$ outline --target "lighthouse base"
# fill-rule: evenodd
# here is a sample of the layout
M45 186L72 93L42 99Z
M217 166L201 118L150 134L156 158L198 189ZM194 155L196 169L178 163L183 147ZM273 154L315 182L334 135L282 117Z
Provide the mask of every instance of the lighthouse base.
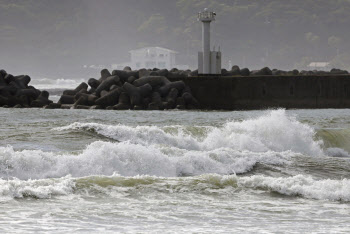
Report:
M210 58L209 65L207 65L209 68L209 72L205 72L204 69L205 64L204 66L203 52L198 52L198 74L206 75L211 74L216 75L220 75L221 73L221 52L219 51L211 51L210 54Z

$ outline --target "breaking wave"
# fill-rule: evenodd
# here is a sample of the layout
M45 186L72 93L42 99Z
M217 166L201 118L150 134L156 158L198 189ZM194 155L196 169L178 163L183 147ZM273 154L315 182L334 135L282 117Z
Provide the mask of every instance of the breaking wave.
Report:
M248 188L268 190L274 192L284 195L293 196L299 196L307 198L322 200L344 201L349 202L350 200L350 179L334 180L329 179L323 180L316 180L309 176L301 175L290 177L281 177L279 178L256 175L249 177L243 177L239 179L238 184L243 187Z
M152 126L143 126L133 127L122 125L113 126L94 123L76 123L63 127L54 129L54 131L93 131L103 136L120 141L121 142L110 142L96 141L87 146L85 150L78 152L71 152L57 153L34 150L15 151L11 146L5 147L0 147L0 177L13 177L21 179L38 179L63 177L69 175L76 177L95 175L110 175L117 173L123 176L148 175L168 177L185 176L193 176L211 173L224 174L246 173L253 169L257 163L272 165L281 165L290 163L292 157L300 155L318 156L324 154L321 141L314 140L315 133L312 128L297 121L295 117L287 116L284 110L276 110L268 113L258 118L239 122L235 121L228 122L221 127L207 127L203 126L195 127L173 126L162 127Z
M175 177L170 178L150 176L140 176L126 177L115 174L111 176L92 176L77 178L73 178L69 176L57 179L21 180L17 179L9 180L0 179L0 201L8 199L32 197L38 199L47 199L59 196L73 195L86 197L107 196L125 196L127 197L133 194L141 194L151 196L160 192L164 194L185 193L190 193L206 195L216 195L232 196L233 200L236 193L243 191L261 194L261 192L276 193L286 196L295 197L302 197L310 199L350 202L350 179L334 180L329 179L323 180L317 180L309 176L301 175L290 177L271 177L259 175L249 176L245 176L208 174L192 177L187 177L183 178Z
M110 175L117 173L123 176L148 175L170 177L207 174L208 173L226 174L243 173L249 171L259 162L271 165L277 165L288 163L288 159L294 155L291 151L278 153L270 151L262 153L257 153L246 151L238 151L230 149L217 149L210 151L190 151L167 147L145 146L128 142L114 143L98 141L91 144L82 152L78 154L62 154L33 150L16 151L11 147L0 148L0 175L2 178L13 177L21 179L30 179L57 178L71 175L74 177L79 177L93 175Z
M315 140L315 130L305 124L298 122L294 116L288 116L284 110L274 110L258 118L242 121L232 121L225 124L221 127L196 127L193 129L180 126L170 126L161 128L156 126L141 126L133 127L122 125L115 126L93 123L74 123L68 126L53 129L59 131L73 131L77 130L86 131L92 131L109 138L120 141L128 141L135 144L147 145L161 144L188 150L194 150L205 151L225 148L242 151L246 150L252 152L266 152L270 151L277 152L291 151L308 155L315 156L323 155L322 145L322 141Z

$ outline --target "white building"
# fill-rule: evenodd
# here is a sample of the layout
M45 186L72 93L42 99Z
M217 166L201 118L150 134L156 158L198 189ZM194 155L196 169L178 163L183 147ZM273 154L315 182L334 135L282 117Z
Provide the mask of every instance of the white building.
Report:
M112 67L114 69L122 69L126 66L130 66L133 69L139 69L143 68L150 69L157 68L162 69L166 68L167 69L175 68L184 69L188 69L188 66L183 66L185 65L180 66L176 64L176 56L177 52L169 49L158 47L148 47L129 51L131 55L131 61L126 63L118 64L113 64Z

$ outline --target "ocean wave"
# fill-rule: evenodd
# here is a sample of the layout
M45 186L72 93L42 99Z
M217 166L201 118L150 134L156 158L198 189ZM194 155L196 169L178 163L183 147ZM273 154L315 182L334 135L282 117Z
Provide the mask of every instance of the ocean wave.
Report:
M172 147L166 147L146 146L139 144L135 144L128 142L115 143L98 141L91 144L79 154L46 152L38 150L30 150L16 151L11 147L4 147L0 148L0 175L2 178L13 177L24 179L58 178L70 175L74 177L79 177L93 175L110 175L117 173L124 176L147 175L169 177L196 175L211 173L224 174L244 173L251 170L258 162L273 165L279 165L289 163L289 159L296 154L290 151L282 152L274 152L270 151L261 153L256 153L248 151L240 151L222 148L204 152L184 150Z
M295 197L302 197L308 199L325 200L346 202L350 202L350 179L334 180L328 179L318 180L306 175L298 175L290 177L272 177L260 175L248 176L209 174L191 177L162 177L143 175L127 177L116 174L109 176L91 176L75 178L68 176L56 179L21 180L17 179L12 179L8 180L0 179L0 201L16 198L25 198L29 197L37 199L47 199L59 196L66 196L73 195L81 198L88 197L104 196L115 197L128 197L131 195L135 196L141 194L151 196L159 193L172 195L178 193L188 193L202 195L215 195L234 196L235 193L242 192L252 194L261 194L261 192L276 193L286 196Z
M341 201L350 202L350 179L334 180L329 179L323 180L316 180L309 176L303 175L299 175L291 177L281 177L277 178L273 177L269 177L258 175L248 177L243 177L239 178L238 183L239 187L267 190L278 193L283 195L292 196L299 196L311 199Z
M301 123L293 116L288 116L285 110L276 110L268 112L264 115L257 118L241 121L232 121L225 124L221 127L209 127L197 126L197 134L190 131L185 127L181 126L169 126L165 127L149 126L140 126L134 127L122 125L107 125L95 123L74 123L63 127L52 129L58 131L74 131L78 130L85 131L92 131L109 138L120 141L129 141L136 144L148 145L161 144L188 150L194 150L205 151L226 148L237 150L247 150L253 152L266 152L270 151L279 152L290 151L315 156L324 155L322 148L322 141L315 140L315 133L314 129L305 124Z
M55 131L92 131L103 136L120 141L121 142L112 142L96 141L87 146L85 150L77 152L46 152L38 150L28 150L16 151L11 146L5 147L0 147L0 178L14 177L21 179L35 179L58 178L66 176L79 177L98 175L108 176L117 173L123 176L145 175L166 177L189 176L194 176L212 173L225 175L232 174L241 174L251 171L258 163L268 165L285 165L293 162L292 157L305 155L316 156L325 155L321 141L314 140L315 132L312 128L297 121L295 117L287 115L284 110L269 111L263 116L253 119L238 122L234 121L228 122L221 127L203 126L188 127L184 126L167 126L163 127L151 126L140 126L134 127L122 125L115 126L93 123L75 123L64 127L53 129Z
M10 180L0 179L0 200L3 200L15 198L21 198L30 197L40 199L47 199L53 196L66 195L72 194L75 187L75 183L73 179L66 177L67 178L53 179L31 180L20 180L15 178Z
M329 148L326 150L327 154L328 155L334 157L346 157L346 158L350 157L350 154L346 151L344 149L338 148Z

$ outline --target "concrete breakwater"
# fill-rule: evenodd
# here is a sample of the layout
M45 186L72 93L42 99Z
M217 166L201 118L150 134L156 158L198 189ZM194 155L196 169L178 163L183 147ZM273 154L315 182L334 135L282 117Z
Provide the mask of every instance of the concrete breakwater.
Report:
M314 75L252 76L245 77L239 76L211 76L179 78L173 78L172 81L182 80L189 86L194 96L200 104L200 109L225 110L240 110L255 109L278 108L350 108L350 75L331 74L325 75Z

